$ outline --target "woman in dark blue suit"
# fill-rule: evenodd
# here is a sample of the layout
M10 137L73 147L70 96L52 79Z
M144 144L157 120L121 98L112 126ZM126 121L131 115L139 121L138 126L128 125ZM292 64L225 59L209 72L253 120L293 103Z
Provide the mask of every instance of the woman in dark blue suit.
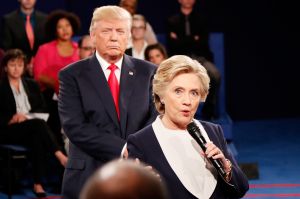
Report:
M161 175L166 182L170 196L174 199L215 198L221 199L230 198L240 198L245 194L249 187L247 179L236 163L233 156L229 153L221 127L218 125L202 121L198 121L193 118L200 103L205 101L209 88L209 78L204 67L194 60L182 55L176 55L162 62L158 68L153 83L153 91L156 108L160 114L153 123L136 133L129 136L127 144L128 153L130 158L136 158L154 167ZM193 121L197 124L207 142L205 153L201 148L187 131L187 125ZM219 159L226 174L225 178L221 178L215 169L208 160L208 158ZM230 184L234 185L234 188L229 185Z
M1 66L0 97L1 101L0 106L0 144L17 144L26 146L29 150L32 159L34 183L33 190L37 197L45 197L46 194L41 183L42 178L45 173L47 153L53 153L55 156L63 166L67 163L67 157L62 152L44 120L35 117L33 113L40 113L45 112L44 102L38 85L31 79L23 78L22 75L25 69L25 56L21 50L17 49L11 49L6 52L2 60Z

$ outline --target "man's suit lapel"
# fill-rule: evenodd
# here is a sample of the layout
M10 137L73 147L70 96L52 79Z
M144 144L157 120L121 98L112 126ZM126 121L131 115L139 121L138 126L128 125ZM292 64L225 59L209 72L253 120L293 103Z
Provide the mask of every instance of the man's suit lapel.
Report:
M113 98L106 79L102 69L95 55L95 53L90 59L90 64L86 65L87 69L86 73L88 77L87 77L91 82L91 83L99 96L101 100L103 105L107 111L108 114L117 126L119 126L119 123L115 107L113 100ZM99 105L98 104L95 100L95 106Z
M127 117L128 109L128 104L135 84L134 81L136 76L136 72L134 64L130 58L126 55L124 55L122 66L120 81L120 93L119 97L120 117L120 122L121 126L122 136L125 140L126 136L126 131Z

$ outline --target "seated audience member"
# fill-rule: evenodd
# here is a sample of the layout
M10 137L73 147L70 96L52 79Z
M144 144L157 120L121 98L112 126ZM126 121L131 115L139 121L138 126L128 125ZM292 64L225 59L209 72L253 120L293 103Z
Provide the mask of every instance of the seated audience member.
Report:
M49 88L53 90L58 94L58 72L69 64L79 60L78 47L76 42L72 41L72 37L78 30L80 26L80 21L78 17L72 13L66 11L60 10L56 10L49 14L46 23L46 31L52 41L51 41L40 46L36 55L34 63L34 77L41 85L43 91L45 88Z
M78 41L79 53L79 57L80 59L84 59L90 57L95 51L95 46L92 41L90 35L83 35Z
M36 0L18 0L19 4L20 4L19 8L7 14L3 17L2 36L2 43L4 50L13 49L17 48L23 51L27 58L28 62L26 66L26 72L25 74L31 77L33 76L32 71L32 62L37 50L40 45L46 42L45 27L44 27L47 15L46 14L35 9Z
M209 47L209 34L208 29L205 18L202 13L194 8L196 0L179 0L180 8L180 12L168 18L167 25L167 45L168 51L170 56L175 55L186 55L191 57L199 61L206 69L210 78L210 91L204 104L201 113L201 118L205 120L213 120L218 118L217 106L218 94L221 80L221 76L217 68L213 63L213 55Z
M72 37L78 30L80 26L79 18L75 15L66 11L60 10L55 10L49 14L46 23L46 31L51 41L40 46L36 55L34 62L34 79L39 83L48 107L50 115L48 122L51 129L57 138L61 146L64 146L61 130L61 126L58 113L57 102L57 97L59 86L58 76L58 72L63 68L70 64L79 60L78 46L76 42L72 41Z
M157 44L148 45L145 50L145 60L149 61L157 65L157 66L163 61L168 58L167 52L165 48L162 44L158 43L155 43Z
M207 122L195 120L194 116L200 103L205 101L209 88L209 79L206 69L196 61L184 55L176 55L167 59L160 64L154 77L153 84L153 92L155 105L157 110L160 114L152 124L133 134L129 135L127 146L129 158L137 158L141 161L150 165L159 172L165 181L172 199L216 198L220 199L231 198L241 198L249 188L247 179L228 149L221 127L219 125ZM207 142L205 146L207 150L203 151L201 148L188 132L187 127L192 121L199 127ZM223 167L225 176L220 176L215 168L213 167L208 158L212 158L218 160ZM228 183L234 185L235 189L231 187Z
M132 40L131 41L130 48L127 49L125 53L135 58L141 59L144 60L144 53L146 48L148 44L145 40L144 38L146 29L146 18L145 20L144 16L135 14L132 18L131 37Z
M137 8L138 0L120 0L119 5L121 7L125 9L132 15L137 14L136 12ZM157 39L155 34L151 25L147 22L146 25L145 39L148 44L152 44L157 43Z
M25 56L21 50L17 49L11 49L6 52L3 58L1 65L0 100L1 98L0 109L0 144L17 144L26 146L29 150L33 169L33 177L34 183L33 190L37 197L45 197L46 195L45 191L41 183L42 178L45 174L45 170L47 162L47 155L51 153L56 157L63 166L65 166L68 158L63 154L45 121L34 116L35 113L40 113L45 111L45 104L38 85L34 80L22 77L25 69L25 65L26 61Z
M115 160L108 163L101 168L96 171L88 180L85 185L80 195L80 199L167 199L167 195L165 186L163 182L155 175L154 171L150 171L142 164L137 164L136 162L129 160Z

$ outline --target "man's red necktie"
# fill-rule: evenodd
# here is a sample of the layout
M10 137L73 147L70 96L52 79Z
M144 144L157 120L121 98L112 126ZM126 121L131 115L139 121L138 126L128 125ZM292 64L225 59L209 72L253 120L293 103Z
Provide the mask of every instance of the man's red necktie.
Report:
M28 38L31 49L33 49L34 45L34 34L32 25L30 21L30 15L27 15L26 18L26 22L25 26L27 37Z
M108 82L114 101L114 105L115 103L116 110L118 117L119 119L120 117L118 100L119 98L119 84L117 78L115 74L115 70L117 69L117 66L113 64L112 64L107 68L111 71L109 76L108 78Z

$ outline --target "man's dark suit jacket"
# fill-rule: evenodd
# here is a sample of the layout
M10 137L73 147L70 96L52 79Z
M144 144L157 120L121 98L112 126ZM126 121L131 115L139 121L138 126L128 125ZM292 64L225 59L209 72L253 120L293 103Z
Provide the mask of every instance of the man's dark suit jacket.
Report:
M163 153L163 152L155 135L151 124L143 129L136 133L129 136L127 146L130 158L138 158L142 161L156 169L161 175L164 180L165 180L168 190L171 199L196 199L196 197L189 192L183 185L175 173L172 169ZM243 196L249 188L248 182L246 177L243 173L238 166L236 162L228 151L221 127L218 125L206 122L200 121L206 131L211 141L217 146L221 149L227 159L228 158L232 163L232 178L230 181L231 184L235 185L236 190L234 190L224 183L224 182L219 176L217 180L217 185L211 197L210 198L220 199L231 198L239 198Z
M0 107L0 129L4 129L7 127L8 123L12 117L16 112L16 103L14 97L13 92L10 86L9 82L7 78L5 78L1 80L0 85L0 100L1 98ZM46 110L45 104L41 93L38 85L34 80L25 78L22 78L22 82L30 104L31 108L30 112L45 112Z
M29 40L28 40L25 28L25 23L23 17L20 12L20 10L16 10L8 14L3 17L2 26L2 46L4 50L15 48L19 48L30 58L35 55L37 51L39 46L45 42L46 42L45 29L45 24L47 15L43 13L38 11L34 11L33 16L35 20L34 31L34 35L35 37L34 42L34 46L33 51L30 47Z
M92 57L82 60L67 67L60 72L59 77L60 82L59 101L59 112L63 128L70 141L69 158L65 171L63 182L63 197L66 199L73 199L78 198L82 187L87 179L98 167L111 160L119 157L128 136L132 133L134 133L153 121L157 115L152 99L152 81L156 66L150 63L124 55L121 72L119 104L120 112L120 122L118 119L113 100L108 84L102 69L95 55Z
M133 51L132 47L127 49L126 48L125 54L130 55L128 56L132 56L132 51Z

